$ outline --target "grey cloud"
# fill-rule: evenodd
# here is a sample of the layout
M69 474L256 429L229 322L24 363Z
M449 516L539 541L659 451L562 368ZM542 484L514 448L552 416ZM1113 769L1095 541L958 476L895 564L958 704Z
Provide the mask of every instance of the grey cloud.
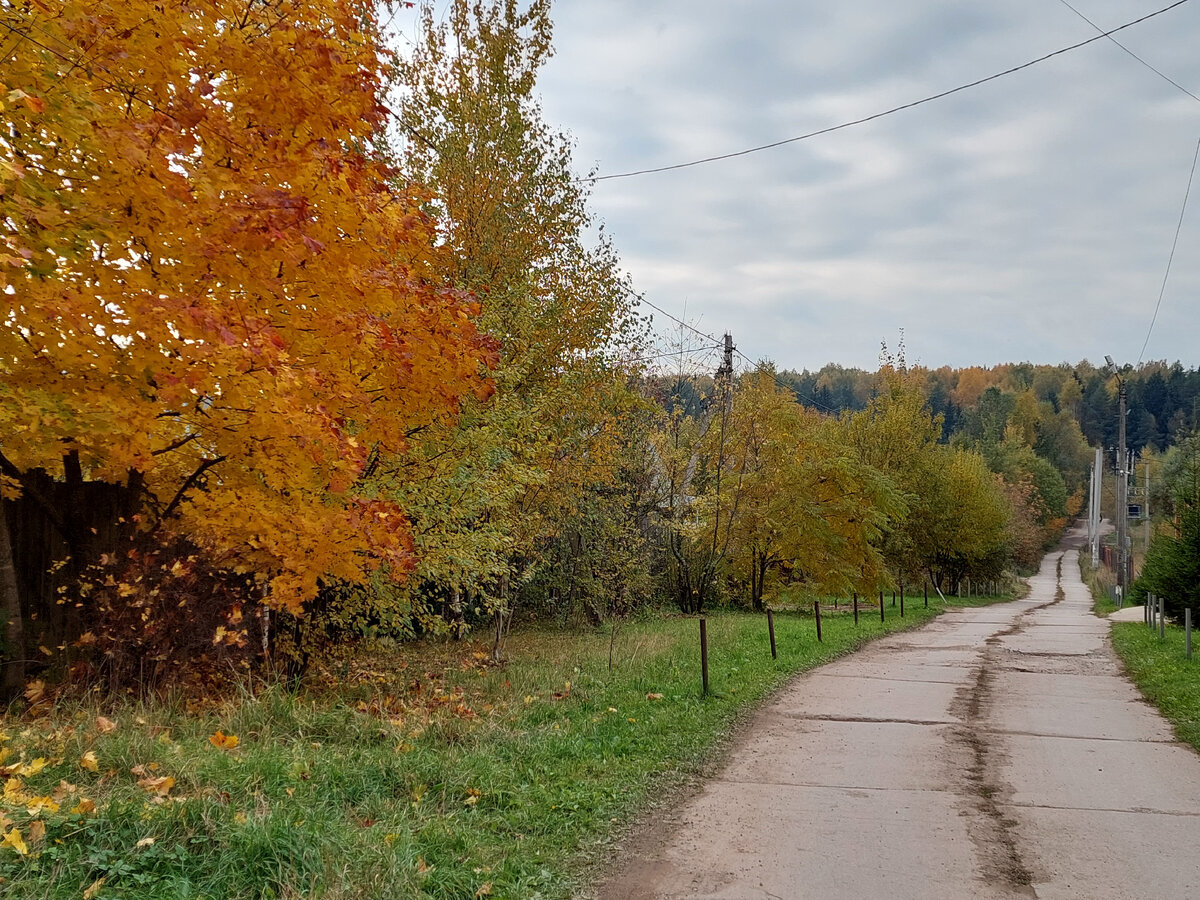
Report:
M1135 360L1153 310L1200 125L1200 107L1105 41L1007 78L864 126L725 163L595 185L592 206L607 226L637 286L667 310L702 314L707 331L729 327L748 356L772 356L781 366L874 365L879 342L905 328L911 353L930 365L989 363L1028 358L1049 363L1105 354ZM581 171L598 162L601 174L671 163L770 141L880 110L998 70L1090 35L1090 28L1062 5L1041 0L907 0L603 3L567 1L556 9L557 56L541 80L547 119L575 134ZM1200 190L1198 185L1148 357L1200 363L1195 299L1200 288ZM1200 94L1200 58L1193 52L1200 10L1189 5L1121 35L1130 47ZM1110 27L1156 7L1128 0L1079 0L1078 6L1097 22Z

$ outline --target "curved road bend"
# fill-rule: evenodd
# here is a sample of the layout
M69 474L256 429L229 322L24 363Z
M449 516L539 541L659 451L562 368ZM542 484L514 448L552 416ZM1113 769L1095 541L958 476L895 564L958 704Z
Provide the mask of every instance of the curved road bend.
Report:
M950 611L923 629L884 638L862 651L797 679L756 716L720 773L627 856L620 871L599 890L600 900L768 900L1031 898L1173 900L1200 896L1200 755L1173 740L1171 729L1125 679L1107 641L1108 623L1091 615L1091 597L1078 576L1079 532L1072 532L1059 550L1045 557L1028 599L991 607Z

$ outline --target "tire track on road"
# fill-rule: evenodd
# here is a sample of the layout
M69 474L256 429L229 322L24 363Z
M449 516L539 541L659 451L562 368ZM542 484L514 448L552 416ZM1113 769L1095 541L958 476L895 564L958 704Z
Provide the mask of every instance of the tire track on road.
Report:
M1028 624L1027 619L1032 614L1061 602L1066 597L1062 585L1062 552L1057 558L1055 598L1022 611L1009 626L997 632L985 641L979 667L971 681L958 690L952 710L960 715L964 723L953 730L954 737L968 752L970 761L966 775L971 808L974 813L968 828L985 877L1001 880L1020 895L1034 897L1034 874L1024 861L1017 843L1016 822L1003 814L1000 801L1013 793L1012 787L1000 781L996 776L999 751L992 742L992 732L986 725L992 700L994 670L999 666L997 656L1003 639L1021 632Z

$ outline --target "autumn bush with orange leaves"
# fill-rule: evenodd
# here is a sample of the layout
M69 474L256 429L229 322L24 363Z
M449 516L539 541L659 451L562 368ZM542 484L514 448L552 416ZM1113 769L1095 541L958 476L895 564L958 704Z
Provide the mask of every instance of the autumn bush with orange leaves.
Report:
M364 477L382 455L403 453L412 432L454 416L460 397L487 395L495 345L474 327L475 299L447 283L448 260L421 205L429 199L419 186L397 182L381 141L388 115L380 100L391 64L379 40L374 3L361 0L25 0L0 6L0 104L0 287L9 301L0 322L0 460L9 496L30 485L32 472L125 484L136 497L138 528L175 534L265 588L269 606L297 611L325 576L356 582L380 566L400 576L412 566L412 538L404 508L364 488ZM57 525L73 511L46 509Z

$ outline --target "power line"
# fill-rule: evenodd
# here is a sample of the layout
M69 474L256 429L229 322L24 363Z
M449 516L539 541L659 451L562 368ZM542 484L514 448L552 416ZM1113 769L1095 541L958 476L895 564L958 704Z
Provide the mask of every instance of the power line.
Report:
M723 342L719 341L714 335L703 332L681 319L675 316L648 300L644 295L626 287L625 289L629 294L640 302L659 312L682 327L687 329L699 336L714 341L718 346L711 348L698 348L713 350L722 348ZM772 377L778 387L791 392L798 398L803 398L816 407L835 416L839 412L821 403L812 396L804 394L793 386L784 382L772 372ZM735 346L734 352L757 370L759 364Z
M771 372L771 376L777 386L790 392L799 399L803 398L818 408L833 415L837 415L839 411L822 404L810 395L806 395L795 387L781 380L775 373ZM734 352L753 366L755 371L767 371L760 369L759 364L735 347Z
M644 293L640 293L627 286L623 286L624 290L632 297L654 310L662 314L682 327L691 331L697 335L715 343L721 343L720 339L709 333L702 332L692 325L677 317L651 302L645 297Z
M1113 29L1008 69L944 91L870 115L789 138L729 153L716 155L681 163L612 174L579 179L579 181L597 182L683 169L736 158L821 136L863 124L935 101L1007 76L1106 38L1116 33L1144 22L1182 5L1189 0L1178 0L1170 5Z
M1200 102L1200 97L1193 93L1134 52L1126 46L1111 36L1111 33L1105 33L1102 27L1097 24L1066 0L1060 0L1061 3L1108 39L1127 54L1160 77L1187 95Z
M1183 223L1192 184L1197 164L1197 160L1200 156L1200 140L1198 140L1187 184L1179 218L1156 306L1137 364L1140 366L1150 339L1162 302Z
M686 355L704 352L710 353L715 350L720 349L720 345L712 345L693 348L668 351L654 355L638 357L629 359L622 359L618 358L616 361L622 364L636 364L649 362Z

